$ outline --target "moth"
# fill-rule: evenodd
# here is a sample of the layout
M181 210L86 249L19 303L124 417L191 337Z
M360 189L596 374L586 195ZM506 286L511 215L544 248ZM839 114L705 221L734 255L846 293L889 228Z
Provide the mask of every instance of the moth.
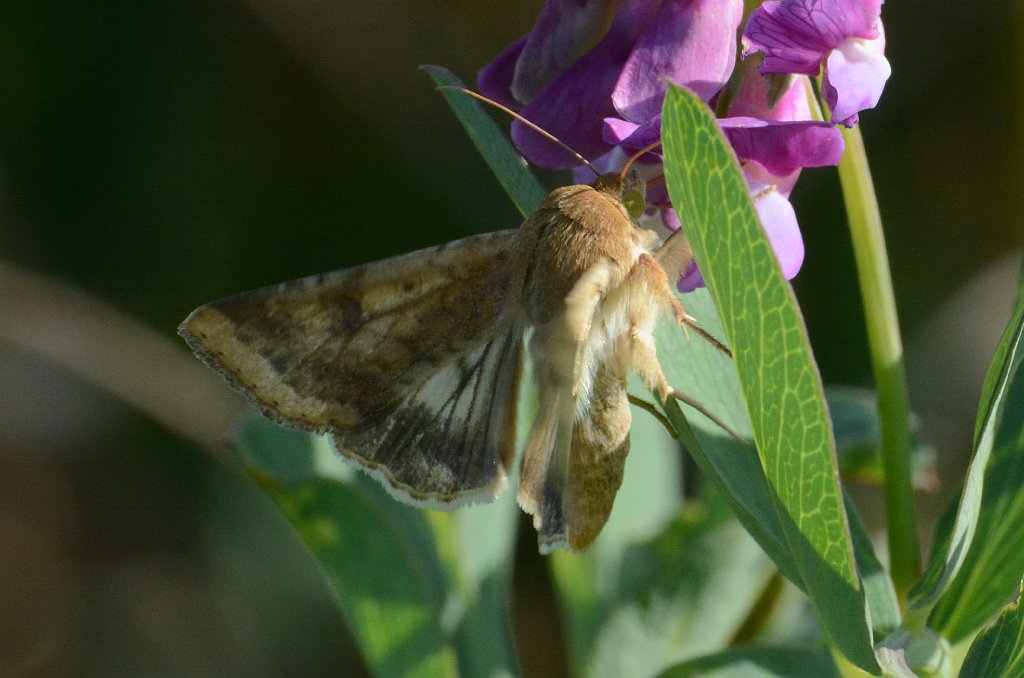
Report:
M643 183L625 171L601 175L591 184L556 188L519 228L479 235L380 261L244 293L201 306L187 317L178 330L198 357L223 376L268 418L295 429L327 434L340 455L379 481L395 498L415 506L444 509L493 500L505 487L515 456L517 397L525 352L529 354L540 403L522 451L518 503L533 519L542 553L561 548L582 550L592 543L608 519L623 475L632 421L625 381L630 370L663 399L674 395L656 355L653 329L662 316L691 327L724 350L688 316L671 288L693 255L680 231L661 243L655 232L642 228L623 202L626 194L642 199Z

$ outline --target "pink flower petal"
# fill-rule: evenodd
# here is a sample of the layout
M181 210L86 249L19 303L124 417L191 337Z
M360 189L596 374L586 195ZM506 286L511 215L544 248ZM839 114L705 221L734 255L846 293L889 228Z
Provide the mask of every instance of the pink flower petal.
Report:
M777 75L772 77L780 79L788 77L789 81L784 93L774 93L774 105L770 100L773 94L769 89L770 84L777 86L782 80L770 82L769 77L759 74L760 59L752 58L743 62L740 66L743 70L738 87L730 100L725 117L749 117L775 121L807 121L812 119L808 96L808 89L809 84L807 76L789 75L791 76Z
M668 207L663 207L659 209L659 215L665 228L669 231L672 232L679 230L682 225L681 220L674 208Z
M607 34L615 14L616 4L615 0L548 0L542 9L531 31L526 38L511 84L511 92L520 103L528 103L563 70L595 46Z
M604 118L603 140L611 144L620 145L640 128L640 125L614 117Z
M511 45L479 71L477 79L477 86L481 94L502 104L513 109L518 109L520 105L511 92L511 86L514 75L515 67L526 41L524 36Z
M778 260L785 279L792 279L799 271L802 265L805 253L804 244L794 210L790 202L777 191L769 190L764 192L754 193L754 205L767 237Z
M642 125L637 124L615 118L606 118L603 136L604 140L620 147L630 156L659 142L660 138L661 115L659 113L650 121ZM662 159L659 146L654 149L644 153L637 162L650 163L660 163Z
M706 101L716 94L728 79L735 63L736 47L734 36L742 16L743 0L664 0L654 20L641 36L626 62L612 95L615 108L623 118L638 123L646 122L661 112L661 104L669 81L687 86Z
M766 184L755 178L747 177L748 188L753 199L755 209L785 278L792 279L800 271L805 255L805 248L795 213L789 201L770 184ZM688 292L706 286L698 267L694 264L687 268L677 283L677 288L682 292Z
M604 119L616 114L609 98L616 79L619 61L609 51L598 48L565 70L520 112L524 117L553 135L588 159L602 155L611 149L611 145L603 140ZM512 125L512 139L516 146L530 162L551 169L564 169L578 165L579 161L568 152L520 122L516 120Z
M677 289L683 293L691 292L699 288L705 287L705 282L695 262L691 262L677 282Z
M836 47L827 58L823 81L823 93L831 111L832 119L848 126L854 124L860 111L873 108L877 104L887 80L891 74L891 68L883 53L884 37L873 40L848 39Z
M830 123L811 121L785 122L767 121L754 118L726 118L718 121L740 160L755 160L776 176L787 175L803 167L816 167L837 165L844 149L842 134Z
M600 174L621 170L628 157L619 147L615 146L607 153L594 159L591 159L591 163ZM591 184L596 178L593 171L585 166L581 165L572 168L572 172L573 182L577 184Z
M741 163L743 173L749 185L755 185L759 182L763 186L774 186L780 194L788 199L801 173L800 169L783 176L772 174L756 161L748 160Z
M876 26L883 0L766 0L752 14L744 31L742 42L744 56L760 50L764 55L761 73L796 73L808 75L818 75L823 57L844 40L853 37L872 39L879 35Z
M657 9L657 0L620 0L619 9L609 33L596 47L564 70L538 94L521 112L523 116L555 136L584 156L590 158L605 154L611 147L603 138L604 118L617 116L611 102L611 94L626 59L641 30ZM579 164L575 157L523 124L516 122L512 126L513 141L526 158L538 165L552 169L563 169Z

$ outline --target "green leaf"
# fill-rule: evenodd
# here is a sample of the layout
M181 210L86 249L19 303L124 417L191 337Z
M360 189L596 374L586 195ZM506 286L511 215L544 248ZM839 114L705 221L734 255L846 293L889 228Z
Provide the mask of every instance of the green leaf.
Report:
M802 589L803 583L776 513L761 463L753 446L740 443L699 412L685 405L686 417L675 400L665 404L664 411L683 443L702 471L728 503L741 523L774 561L783 574ZM671 323L661 323L655 332L658 355L668 380L674 387L692 397L741 435L752 437L739 381L730 359L697 336L687 334ZM703 329L715 336L724 336L720 319L706 290L699 290L680 296L688 313L699 321Z
M932 586L941 587L947 581L949 586L930 613L928 624L954 642L964 639L992 618L1015 591L1024 568L1024 377L1021 367L1024 356L1024 301L1018 299L1017 307L1000 343L989 371L982 399L984 406L979 416L978 439L965 486L956 520L951 532L947 524L942 548L936 549L928 572L933 582L941 563L946 574Z
M826 385L825 392L834 432L841 476L843 480L863 483L881 487L884 482L884 469L881 457L881 428L876 394L873 390L849 386ZM914 418L911 422L913 445L911 452L912 480L915 489L934 492L938 490L938 479L935 469L935 449L922 441L919 424Z
M672 202L686 225L687 234L733 350L738 373L773 502L808 596L832 641L854 664L872 673L879 670L872 649L865 597L857 571L838 478L834 442L820 378L812 357L803 320L753 208L738 163L706 105L688 91L673 87L668 90L663 111L662 135L665 146L665 176Z
M844 491L844 502L849 520L852 540L857 564L869 609L873 636L876 639L886 636L895 630L901 621L902 617L897 596L893 582L888 572L877 557L869 536L860 519L852 502Z
M442 93L481 154L523 217L529 216L544 199L547 194L530 172L521 157L494 121L483 109L479 102L463 92L451 89L441 89ZM463 83L448 70L439 66L427 65L420 67L428 73L439 87L464 87Z
M238 453L247 470L276 502L321 569L372 671L379 676L437 676L515 674L517 670L508 621L508 583L515 512L510 498L488 506L465 508L454 514L419 510L397 502L376 482L341 462L324 438L282 429L256 415L247 420L239 436Z
M725 646L738 632L775 572L770 561L759 547L727 513L715 514L696 504L675 519L662 534L650 541L633 545L623 553L620 565L613 573L603 572L601 560L586 554L558 553L552 561L560 582L600 594L588 606L569 606L572 635L587 634L585 638L573 640L575 673L595 678L653 674L680 660Z
M681 457L678 446L661 425L646 412L634 407L631 435L631 451L627 458L623 482L618 492L610 519L593 545L583 555L560 552L551 555L549 561L569 636L570 654L580 673L586 674L583 668L592 652L606 615L620 595L625 555L639 544L658 535L679 511L681 504Z
M707 418L688 407L686 418L673 401L664 408L665 413L702 471L723 497L739 520L776 564L785 577L803 590L804 585L773 506L771 493L755 449L739 443ZM660 359L670 382L703 403L713 403L712 412L738 432L747 433L750 427L743 412L738 378L721 353L699 340L686 340L677 328L663 325L656 334ZM900 610L891 578L877 557L867 533L848 499L844 496L857 563L871 615L873 635L879 637L889 634L900 622ZM705 290L700 290L683 296L689 313L700 319L702 326L715 335L721 335L720 322Z
M828 653L794 648L751 648L731 650L698 658L679 664L660 674L660 678L791 678L795 676L813 676L817 678L838 678L840 674Z
M1024 321L1024 263L1022 265L1018 281L1018 289L1011 318L996 349L991 365L984 381L975 428L974 437L977 442L984 434L984 430L990 423L992 413L1000 407L998 402L1006 380L1006 374L1012 361L1010 355L1016 352L1020 342L1021 326Z
M804 585L782 529L760 461L753 447L742 445L705 417L686 405L686 418L675 403L670 403L663 410L702 471L723 497L739 520L777 565L784 576L802 589ZM670 383L698 400L738 433L749 435L750 425L745 412L738 377L728 358L699 338L685 336L677 327L664 322L656 332L658 354ZM857 563L871 614L872 627L875 637L886 636L900 623L900 613L892 581L875 554L873 545L848 500L846 504ZM699 320L703 328L715 336L723 336L721 322L705 289L680 296L689 313ZM845 429L853 436L855 427Z
M967 653L959 675L963 678L986 678L1024 675L1024 610L1021 606L1020 589L1017 598L1005 607L995 623L978 634Z

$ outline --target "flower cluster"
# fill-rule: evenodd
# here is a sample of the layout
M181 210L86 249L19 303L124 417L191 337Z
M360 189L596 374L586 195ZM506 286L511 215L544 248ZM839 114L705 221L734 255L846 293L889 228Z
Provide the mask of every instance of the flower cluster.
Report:
M842 137L834 124L854 125L859 112L875 106L891 70L884 56L884 37L880 17L882 0L766 0L744 20L744 0L548 0L530 33L509 47L479 73L480 92L516 110L606 170L620 168L626 158L660 139L661 108L668 81L691 89L717 112L720 124L742 164L759 215L787 278L796 274L803 261L803 241L788 197L803 167L837 165L843 150ZM516 145L529 161L547 168L577 167L577 159L518 121L511 132ZM833 122L815 121L811 108L808 77L821 75L821 92ZM648 196L669 229L680 226L663 187ZM685 292L704 283L695 267L682 277L678 287ZM658 153L646 154L652 176L660 172ZM743 23L739 63L736 36Z

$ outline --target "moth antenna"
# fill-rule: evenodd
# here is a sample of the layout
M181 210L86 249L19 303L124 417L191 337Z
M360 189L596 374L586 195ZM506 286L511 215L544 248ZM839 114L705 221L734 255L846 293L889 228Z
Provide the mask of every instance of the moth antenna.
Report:
M629 158L620 173L620 179L624 181L629 169L640 157L658 147L662 144L661 140L658 140L635 153Z
M597 178L602 174L583 156L553 135L542 128L511 109L485 96L466 88L452 85L437 86L437 90L456 90L494 107L500 110L534 130L572 155L594 173Z
M649 189L664 181L665 175L662 173L648 180L645 185L647 189Z

